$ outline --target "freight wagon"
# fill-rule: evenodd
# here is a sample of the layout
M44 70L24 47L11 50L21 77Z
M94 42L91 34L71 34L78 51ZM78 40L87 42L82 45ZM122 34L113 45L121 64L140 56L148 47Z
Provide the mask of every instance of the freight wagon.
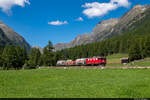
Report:
M69 60L61 60L57 61L57 64L55 65L60 66L97 66L102 65L100 66L105 66L107 62L106 59L106 57L94 57L92 58L84 58L76 59L75 61Z

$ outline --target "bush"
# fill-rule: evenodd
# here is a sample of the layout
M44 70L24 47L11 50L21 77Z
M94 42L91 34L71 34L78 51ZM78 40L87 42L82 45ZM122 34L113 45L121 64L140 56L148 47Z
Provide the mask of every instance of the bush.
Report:
M35 69L39 67L37 66L30 66L28 62L27 62L23 65L23 69Z

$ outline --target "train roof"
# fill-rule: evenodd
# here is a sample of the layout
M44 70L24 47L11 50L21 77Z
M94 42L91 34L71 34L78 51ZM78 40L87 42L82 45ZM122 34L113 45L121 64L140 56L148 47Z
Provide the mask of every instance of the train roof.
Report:
M58 60L58 62L62 61L66 61L64 60Z

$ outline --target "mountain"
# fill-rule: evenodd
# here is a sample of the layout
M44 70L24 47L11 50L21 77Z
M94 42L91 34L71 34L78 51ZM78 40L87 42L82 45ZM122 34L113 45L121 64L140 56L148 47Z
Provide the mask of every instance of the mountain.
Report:
M4 33L2 29L0 29L0 42L2 46L6 46L5 45L10 43L10 41Z
M74 40L69 43L59 43L54 46L56 50L61 50L65 48L68 48L76 46L83 44L91 43L104 40L112 37L120 35L126 32L136 28L135 22L136 23L140 21L145 17L146 17L146 14L149 13L150 5L137 5L135 6L129 11L119 18L117 19L112 19L114 18L107 20L105 20L101 22L99 22L93 30L91 34L85 34L77 36Z
M34 48L39 49L42 54L43 54L43 48L42 48L38 46L33 46L35 47L31 47Z
M0 23L0 43L3 45L9 44L13 44L18 45L22 47L24 45L28 51L29 50L30 50L31 47L30 46L23 37L14 31L9 27L3 23L1 21Z

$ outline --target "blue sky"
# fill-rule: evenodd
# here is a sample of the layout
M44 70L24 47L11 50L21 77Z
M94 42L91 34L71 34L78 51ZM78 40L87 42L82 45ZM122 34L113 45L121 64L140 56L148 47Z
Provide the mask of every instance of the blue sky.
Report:
M13 29L18 33L24 37L31 46L37 46L44 47L48 42L50 39L53 43L53 44L66 42L65 43L69 42L79 35L79 34L90 33L97 23L103 20L106 20L110 18L117 18L121 16L126 12L130 10L134 5L140 4L144 5L145 4L150 4L150 0L0 0L0 20L9 26Z

